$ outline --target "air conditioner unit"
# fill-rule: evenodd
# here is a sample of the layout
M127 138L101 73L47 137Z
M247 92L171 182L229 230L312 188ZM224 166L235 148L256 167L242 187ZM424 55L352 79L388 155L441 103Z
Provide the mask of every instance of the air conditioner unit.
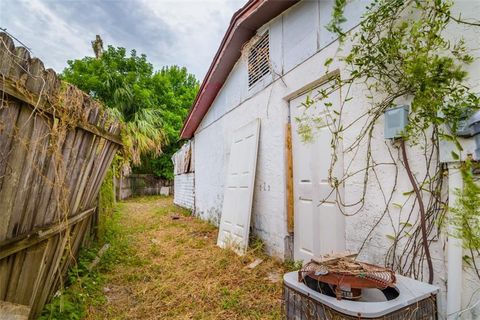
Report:
M436 296L439 290L437 287L406 277L396 275L397 282L394 289L399 294L390 294L384 295L379 289L363 289L361 299L355 301L343 299L338 301L336 297L321 293L310 288L306 284L298 281L298 272L291 272L284 275L284 299L286 319L291 320L315 319L322 320L345 320L376 319L389 320L408 319L437 320L437 313Z

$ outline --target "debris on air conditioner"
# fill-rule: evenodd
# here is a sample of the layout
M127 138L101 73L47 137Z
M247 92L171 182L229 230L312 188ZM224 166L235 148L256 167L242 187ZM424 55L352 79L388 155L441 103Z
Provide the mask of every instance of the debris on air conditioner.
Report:
M359 261L351 254L338 254L311 259L300 271L287 273L284 277L284 292L286 319L323 319L327 320L374 319L388 320L393 319L437 319L436 293L440 290L434 286L396 274L390 269Z

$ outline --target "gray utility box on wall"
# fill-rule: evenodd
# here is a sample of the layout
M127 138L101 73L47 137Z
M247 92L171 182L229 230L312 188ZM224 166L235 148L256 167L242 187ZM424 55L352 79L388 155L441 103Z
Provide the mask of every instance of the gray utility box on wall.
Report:
M444 131L457 135L457 142L449 141L445 139L440 139L439 143L440 145L439 151L440 161L444 163L453 162L464 161L473 155L473 160L480 161L480 110L468 116L464 120L460 122L455 133L450 126L446 125L444 127ZM458 148L457 143L461 145L461 149Z
M408 123L408 119L409 107L408 105L400 105L395 107L387 109L385 112L385 122L384 133L385 139L389 139L400 138L404 130Z
M371 292L362 291L362 297L359 301L345 300L338 300L334 297L326 295L311 289L303 283L298 281L298 272L291 272L284 275L284 299L286 320L352 320L367 319L398 320L405 319L414 320L418 319L427 320L437 320L437 313L436 296L439 290L437 287L406 277L396 275L397 281L395 288L399 293L397 297L391 300L379 298L381 291L376 289L365 289Z
M470 137L474 137L476 146L475 153L475 159L480 159L480 111L478 111L472 115L460 124L459 128L457 131L457 135L461 137L469 138Z

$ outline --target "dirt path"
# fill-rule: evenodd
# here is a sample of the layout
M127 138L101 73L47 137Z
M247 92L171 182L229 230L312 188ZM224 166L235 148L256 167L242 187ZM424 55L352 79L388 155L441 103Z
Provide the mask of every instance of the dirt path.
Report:
M239 257L227 250L222 250L215 245L217 234L216 228L205 222L188 216L188 212L173 205L171 198L140 198L120 204L122 234L128 238L129 253L127 259L120 259L111 271L102 275L107 279L103 289L107 302L102 305L88 308L88 319L281 319L281 275L284 271L281 264L261 254L261 242L254 242L256 248L244 257ZM252 270L246 266L258 257L266 260Z

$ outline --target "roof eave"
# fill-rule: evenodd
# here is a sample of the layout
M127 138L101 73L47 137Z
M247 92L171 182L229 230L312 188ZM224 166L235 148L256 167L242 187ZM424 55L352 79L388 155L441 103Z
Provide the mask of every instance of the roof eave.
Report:
M274 0L250 0L246 5L235 13L232 18L226 33L204 79L198 93L181 130L181 139L187 139L191 138L210 107L241 54L241 49L245 43L249 41L255 34L257 29L286 10L300 0L286 0L282 1Z

